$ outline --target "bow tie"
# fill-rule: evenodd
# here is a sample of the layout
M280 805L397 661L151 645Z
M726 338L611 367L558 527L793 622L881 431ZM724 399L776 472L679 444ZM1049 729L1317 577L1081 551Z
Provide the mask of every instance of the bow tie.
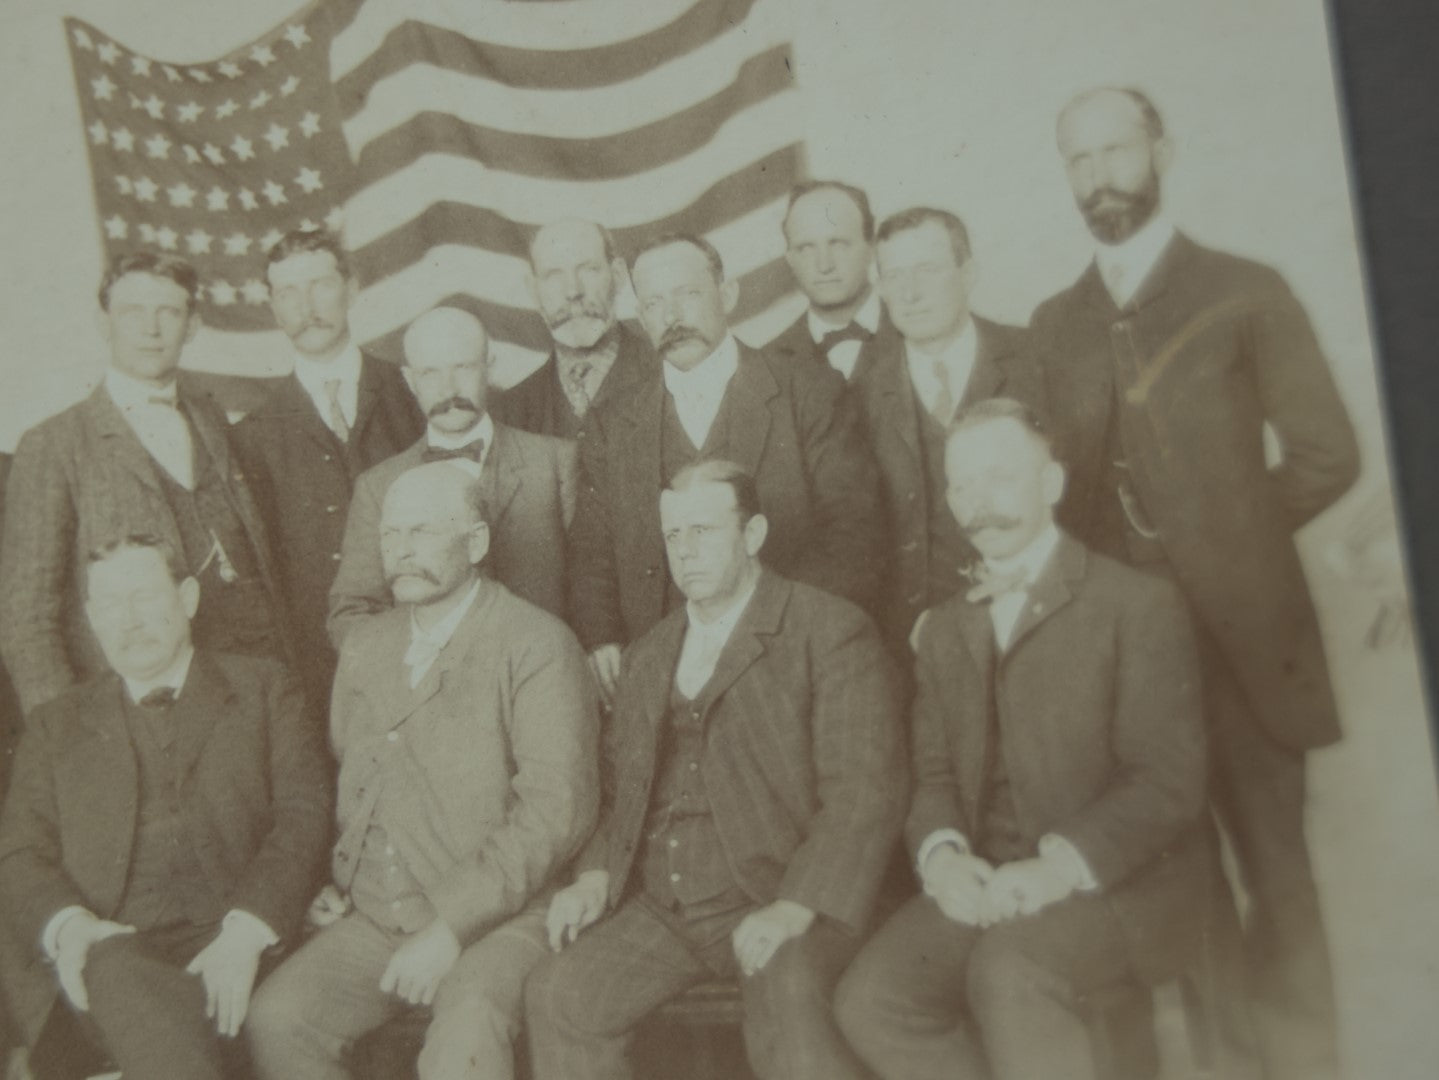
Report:
M480 438L455 449L429 446L422 452L422 459L423 463L460 459L466 459L479 463L483 455L485 444L484 439Z
M173 687L161 686L151 690L141 697L138 703L142 708L151 709L163 709L173 705L176 699L176 691Z
M962 571L973 583L966 593L966 600L971 603L988 603L1004 595L1025 591L1029 584L1027 572L1022 568L1003 574L995 572L986 564L981 562L967 572Z
M161 395L149 395L147 399L148 404L166 407L172 409L178 409L178 401L176 397L172 395Z
M826 332L815 345L816 349L820 354L825 355L835 346L846 341L855 341L863 343L871 339L873 335L868 331L854 322L850 322L844 327Z

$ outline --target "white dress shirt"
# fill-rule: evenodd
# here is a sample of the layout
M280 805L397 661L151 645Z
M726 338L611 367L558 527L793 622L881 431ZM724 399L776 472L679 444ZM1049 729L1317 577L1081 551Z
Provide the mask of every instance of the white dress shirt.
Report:
M477 479L493 447L495 435L495 426L492 418L487 411L472 428L462 434L452 434L438 430L431 426L427 428L426 437L428 446L435 449L446 450L459 450L478 440L483 440L482 450L478 460L472 463L463 459L456 459L450 463L469 469Z
M358 406L358 389L362 364L360 348L352 342L340 353L327 362L318 362L297 352L294 355L294 374L314 404L319 415L332 430L330 395L326 383L339 380L338 400L347 428L353 428L356 421Z
M685 698L692 700L699 694L712 676L719 657L738 623L755 591L757 579L733 603L725 612L707 622L703 620L692 605L687 605L688 624L675 675L675 685Z
M863 343L851 340L839 342L828 350L827 357L829 364L848 380L852 377ZM852 321L872 335L877 332L881 318L881 302L877 292L871 290L870 295L855 313ZM807 324L812 339L817 346L827 333L842 328L823 321L811 307L807 312Z
M673 400L679 420L696 449L702 449L722 403L727 386L738 369L739 351L733 335L727 334L711 354L688 371L682 371L668 362L662 362L664 383Z
M420 626L412 609L411 616L411 642L404 658L406 664L410 669L410 689L416 688L433 665L441 651L449 642L478 595L480 583L477 579L459 603L433 626L427 628Z
M941 391L941 383L935 369L941 364L946 371L951 395L950 416L941 418L941 423L948 423L959 403L963 398L976 361L978 340L972 318L957 338L938 353L927 353L906 344L905 353L911 381L922 405L933 416Z
M193 445L189 422L178 408L176 383L172 380L166 387L156 387L121 372L112 367L105 372L104 385L107 393L148 453L179 483L189 491L194 485ZM169 404L160 403L157 399L165 399Z
M1157 213L1138 232L1116 245L1098 244L1095 257L1101 277L1116 305L1122 308L1129 302L1157 263L1175 234L1174 225L1161 213Z

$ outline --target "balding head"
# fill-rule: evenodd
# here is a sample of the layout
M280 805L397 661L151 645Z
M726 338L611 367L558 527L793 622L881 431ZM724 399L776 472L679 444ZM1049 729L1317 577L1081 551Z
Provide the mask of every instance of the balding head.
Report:
M439 307L420 316L411 323L404 335L405 377L431 427L448 435L462 435L477 425L486 411L489 368L489 346L486 331L476 316L456 308Z
M610 233L597 223L575 218L564 218L541 227L533 236L529 248L531 271L528 282L533 300L555 341L563 347L578 350L593 348L616 323L615 300L624 275L624 264L616 255Z
M383 502L380 533L381 553L386 580L398 603L410 603L433 609L462 594L476 578L479 564L489 549L486 513L475 473L463 463L442 461L420 465L400 475L388 488Z
M1057 140L1075 199L1093 235L1102 243L1115 244L1129 238L1153 218L1160 204L1160 179L1167 168L1173 151L1157 109L1143 92L1126 88L1100 87L1076 95L1060 112L1057 128Z

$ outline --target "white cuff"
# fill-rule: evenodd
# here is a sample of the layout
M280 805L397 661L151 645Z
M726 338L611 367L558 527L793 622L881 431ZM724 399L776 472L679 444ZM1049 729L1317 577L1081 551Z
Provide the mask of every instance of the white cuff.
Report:
M1074 885L1078 891L1091 892L1099 889L1099 884L1083 855L1068 839L1058 834L1050 833L1040 839L1038 848L1041 858L1053 862L1062 867L1066 876Z
M920 843L915 862L916 869L922 878L926 861L936 848L946 844L952 845L958 849L961 854L967 855L972 853L966 837L957 830L950 828L942 828L932 832Z
M41 946L44 953L52 962L57 959L59 946L58 939L62 928L72 917L82 914L94 919L94 914L81 905L69 905L56 912L48 921L43 929L41 937Z
M239 935L252 943L257 953L278 944L280 939L270 926L257 916L241 909L232 909L222 920L222 932L229 932Z

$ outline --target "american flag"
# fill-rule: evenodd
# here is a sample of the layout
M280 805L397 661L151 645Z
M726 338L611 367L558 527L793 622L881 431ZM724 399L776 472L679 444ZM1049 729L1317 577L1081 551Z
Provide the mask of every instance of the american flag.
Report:
M533 227L566 214L592 218L611 227L623 253L654 233L679 229L706 234L742 286L735 329L754 342L769 338L796 309L779 226L788 190L803 172L802 113L792 74L788 0L559 0L550 3L432 0L317 0L263 37L214 61L178 64L143 55L86 22L66 20L106 254L140 247L174 251L196 262L204 281L202 313L208 328L251 337L273 329L263 282L263 252L282 232L295 227L339 229L353 254L363 292L352 317L356 335L381 355L398 359L398 339L408 321L438 302L477 311L501 348L499 380L506 383L540 361L550 343L526 292L526 241Z

